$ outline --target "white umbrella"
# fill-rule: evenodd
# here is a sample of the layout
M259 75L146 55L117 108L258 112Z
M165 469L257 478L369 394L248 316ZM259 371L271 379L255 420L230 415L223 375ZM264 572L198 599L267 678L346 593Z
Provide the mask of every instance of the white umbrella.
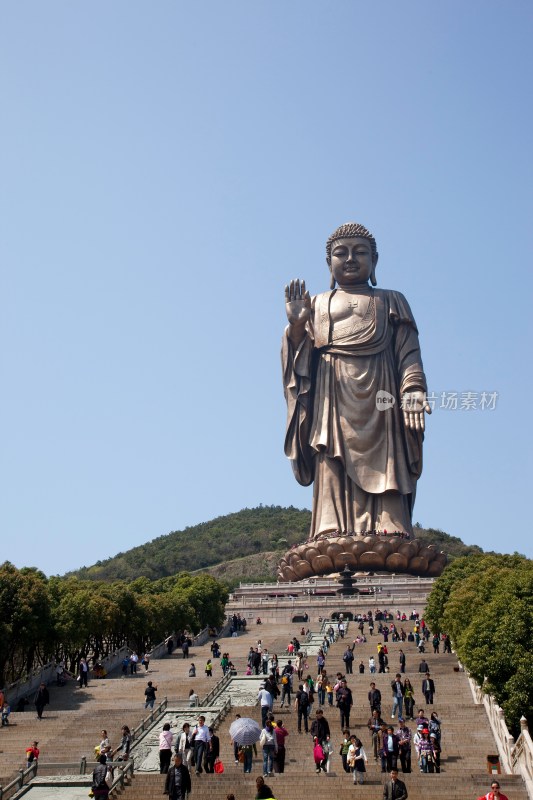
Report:
M229 730L230 736L233 741L242 746L247 745L252 745L260 739L261 731L260 725L254 720L250 718L239 718L232 723Z

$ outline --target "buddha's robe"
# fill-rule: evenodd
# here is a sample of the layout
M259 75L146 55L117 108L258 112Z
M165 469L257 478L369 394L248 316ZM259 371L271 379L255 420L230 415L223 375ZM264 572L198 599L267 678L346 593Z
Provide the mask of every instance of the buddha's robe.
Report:
M304 486L314 482L311 538L330 531L355 532L370 530L412 533L412 513L417 481L422 469L422 433L405 428L400 400L405 392L426 389L416 325L408 303L400 292L363 286L357 293L345 293L349 299L358 298L369 305L364 316L336 320L331 312L332 298L340 289L318 295L312 299L312 313L302 342L295 349L286 330L283 342L282 355L284 388L288 412L285 453L290 458L296 479ZM379 392L387 392L395 402L377 402Z

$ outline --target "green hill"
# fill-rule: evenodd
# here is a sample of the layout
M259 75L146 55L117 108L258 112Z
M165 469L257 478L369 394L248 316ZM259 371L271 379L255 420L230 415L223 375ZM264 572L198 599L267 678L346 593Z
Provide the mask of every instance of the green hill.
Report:
M278 557L292 545L307 539L311 515L310 510L272 506L260 506L252 509L247 509L161 536L143 545L72 573L82 579L111 581L116 580L133 580L141 576L154 580L181 572L207 571L233 585L240 580L250 581L276 579ZM417 524L416 536L429 544L435 544L452 558L473 553L482 553L482 549L476 546L467 546L458 538L434 529L424 529Z

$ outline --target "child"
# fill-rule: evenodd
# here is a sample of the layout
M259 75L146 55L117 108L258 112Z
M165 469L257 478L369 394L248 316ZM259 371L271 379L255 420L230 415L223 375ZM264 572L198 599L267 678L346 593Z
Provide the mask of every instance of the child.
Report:
M7 726L9 723L9 717L11 709L8 703L4 702L1 713L2 726Z
M208 677L212 677L212 664L211 659L208 659L205 668L205 675Z
M195 664L193 663L191 663L189 670L189 677L196 677L196 671Z
M26 750L27 767L30 767L34 761L37 761L39 756L40 751L38 747L38 741L34 741Z
M343 768L346 773L350 773L350 768L347 761L349 748L351 743L349 730L345 729L343 732L343 742L340 747L339 753L341 756Z
M328 705L331 707L333 706L333 688L332 681L328 678L327 682L326 683L326 689Z
M366 771L366 766L367 758L361 741L354 735L350 736L351 743L348 752L348 763L353 773L353 780L354 786L358 781L358 777L361 785L364 781L364 774Z
M326 762L327 760L323 748L318 739L315 735L314 740L314 744L313 755L315 763L316 769L316 774L320 774L321 770L326 772Z
M248 665L246 669L245 673L247 676L251 676L252 674L252 670L250 665Z

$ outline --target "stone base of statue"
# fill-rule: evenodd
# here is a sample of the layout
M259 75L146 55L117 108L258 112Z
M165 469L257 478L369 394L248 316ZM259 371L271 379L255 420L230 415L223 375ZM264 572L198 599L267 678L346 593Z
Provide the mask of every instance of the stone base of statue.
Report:
M280 581L293 582L312 577L327 575L336 572L342 572L347 565L352 571L400 573L423 577L438 577L442 572L447 562L446 554L433 545L426 545L417 539L401 534L340 534L330 533L292 548L284 555L279 564L278 575Z

